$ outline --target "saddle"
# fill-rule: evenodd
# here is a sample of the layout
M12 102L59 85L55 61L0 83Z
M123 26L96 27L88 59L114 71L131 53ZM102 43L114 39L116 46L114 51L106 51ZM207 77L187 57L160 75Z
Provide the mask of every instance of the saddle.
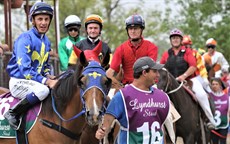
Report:
M196 98L195 94L192 90L193 82L191 80L187 80L187 81L183 86L183 87L186 91L192 98L194 101L198 102L197 98Z
M16 138L16 134L15 132L10 126L8 122L4 117L3 115L13 106L21 100L12 96L10 92L9 92L1 95L0 96L0 138ZM37 116L38 116L40 112L42 107L42 103L40 103L31 108L25 115L25 119L26 123L25 128L26 133L28 133L32 128L37 120Z

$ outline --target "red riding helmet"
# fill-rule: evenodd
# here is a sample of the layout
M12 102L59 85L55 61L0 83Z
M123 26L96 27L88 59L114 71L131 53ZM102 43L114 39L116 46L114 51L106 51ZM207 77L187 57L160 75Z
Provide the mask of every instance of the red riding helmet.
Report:
M184 35L183 38L182 44L185 45L192 45L192 41L189 35Z

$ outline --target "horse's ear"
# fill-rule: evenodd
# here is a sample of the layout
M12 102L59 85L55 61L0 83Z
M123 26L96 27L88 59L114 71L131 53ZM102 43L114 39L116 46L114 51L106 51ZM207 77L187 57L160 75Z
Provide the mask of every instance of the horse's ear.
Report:
M85 67L88 65L88 62L83 51L80 53L80 57L79 57L81 65Z
M93 50L94 54L95 53L98 57L100 53L101 53L102 49L102 41L100 39L100 41L97 45Z
M73 44L73 49L77 57L80 57L81 52L82 52L78 47Z
M102 67L106 67L108 64L110 60L110 54L108 50L106 53L106 54L103 59L101 63Z

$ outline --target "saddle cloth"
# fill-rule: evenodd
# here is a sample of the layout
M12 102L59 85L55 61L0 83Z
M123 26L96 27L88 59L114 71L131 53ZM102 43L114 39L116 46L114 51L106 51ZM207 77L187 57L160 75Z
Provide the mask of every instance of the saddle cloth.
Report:
M0 95L0 138L15 138L16 136L15 130L13 130L10 126L8 122L4 117L3 115L13 106L18 103L19 100L20 102L20 99L14 98L9 91L8 93L7 93ZM28 133L32 128L37 120L37 118L41 110L42 104L42 103L36 105L29 110L26 115L26 133Z

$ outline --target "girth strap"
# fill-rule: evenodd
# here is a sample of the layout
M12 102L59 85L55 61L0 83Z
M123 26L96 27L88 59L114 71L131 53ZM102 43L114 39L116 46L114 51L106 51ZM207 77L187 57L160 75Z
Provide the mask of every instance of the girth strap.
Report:
M77 135L65 128L52 122L48 122L50 121L43 119L38 120L45 126L46 126L59 132L63 134L68 137L70 137L70 138L75 140L79 140L82 133L81 133Z

